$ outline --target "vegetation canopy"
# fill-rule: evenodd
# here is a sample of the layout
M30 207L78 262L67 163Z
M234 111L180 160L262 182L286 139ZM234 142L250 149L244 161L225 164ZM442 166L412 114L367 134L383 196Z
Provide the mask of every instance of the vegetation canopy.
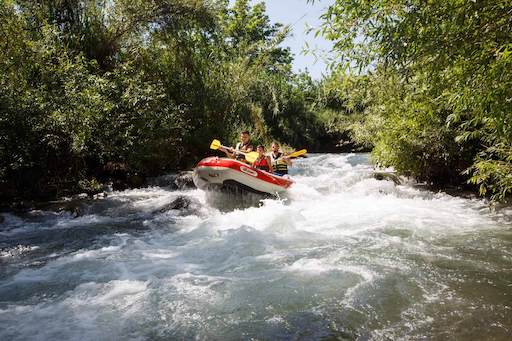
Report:
M267 142L278 139L289 144L317 149L334 140L313 110L318 99L319 85L306 74L294 74L291 69L292 55L282 44L289 31L287 27L269 22L264 3L250 5L248 0L237 0L231 8L227 1L142 0L74 1L65 0L31 1L0 1L0 33L4 38L0 42L0 194L5 199L16 197L54 197L70 192L95 190L113 173L151 175L190 166L208 152L208 143L214 137L233 142L241 129L250 129L256 141Z
M374 159L381 164L395 167L398 171L435 184L456 184L468 181L479 186L481 194L489 194L495 199L503 199L512 192L512 1L412 0L337 0L323 15L324 23L321 32L335 43L334 49L338 56L338 69L342 73L354 72L359 83L364 80L365 87L356 91L366 92L371 100L365 103L363 119L353 131L358 141L374 146L373 153Z
M188 167L210 152L207 145L214 137L233 144L241 130L250 130L255 144L275 140L312 151L371 150L375 162L432 184L442 186L469 183L498 201L512 194L512 1L410 0L337 0L325 11L320 33L334 42L335 66L322 80L314 80L305 72L292 72L293 55L283 44L291 28L270 21L263 2L212 0L83 0L48 0L42 1L4 0L0 2L0 126L0 200L7 201L17 198L50 198L80 191L95 192L114 178L141 178Z

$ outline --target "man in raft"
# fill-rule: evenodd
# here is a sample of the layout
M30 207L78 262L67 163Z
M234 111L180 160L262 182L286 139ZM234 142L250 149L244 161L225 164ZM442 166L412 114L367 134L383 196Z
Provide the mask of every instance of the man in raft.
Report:
M269 156L270 156L271 165L275 174L280 176L288 174L288 167L292 167L292 163L289 157L285 156L282 152L278 151L280 147L278 142L274 141L271 146L272 150Z
M248 153L253 151L253 147L250 141L250 132L245 130L240 133L240 142L236 144L235 148L231 148L227 149L222 147L218 149L225 152L228 157L242 161L245 161L245 156L239 152Z
M265 148L262 144L257 147L258 157L253 163L252 166L255 168L266 171L272 173L273 171L271 161L269 156L265 155Z

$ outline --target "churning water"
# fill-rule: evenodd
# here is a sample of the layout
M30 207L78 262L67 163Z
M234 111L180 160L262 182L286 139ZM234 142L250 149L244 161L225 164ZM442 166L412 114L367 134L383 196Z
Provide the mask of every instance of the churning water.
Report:
M331 155L314 156L297 162L292 174L296 183L285 200L263 200L262 206L226 211L211 207L200 190L175 190L159 187L110 193L106 199L82 204L80 217L47 211L33 211L22 216L4 213L0 229L0 340L148 340L299 340L472 339L510 340L512 333L512 225L510 208L492 212L484 200L466 199L374 179L367 155Z

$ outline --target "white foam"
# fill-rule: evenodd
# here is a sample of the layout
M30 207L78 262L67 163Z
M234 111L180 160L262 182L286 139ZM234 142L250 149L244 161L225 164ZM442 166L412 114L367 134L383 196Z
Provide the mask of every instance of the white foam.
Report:
M21 245L21 244L14 247L1 250L0 251L0 258L6 258L19 256L30 252L34 250L40 249L39 248L39 246L31 246Z
M397 275L412 279L418 292L415 302L402 310L403 322L400 328L409 331L422 326L418 319L431 323L429 315L418 313L424 305L435 304L448 295L458 296L448 289L447 280L435 274L431 263L437 260L462 262L482 272L493 265L477 260L467 260L454 240L484 231L507 230L511 225L506 210L492 213L484 200L471 200L422 190L407 183L397 186L392 181L378 181L372 177L372 167L365 162L368 156L327 154L298 161L291 173L296 182L285 200L263 200L261 206L222 212L208 205L204 193L198 190L172 191L156 187L112 193L104 200L85 208L85 215L76 219L67 216L51 215L34 222L7 214L2 233L42 229L63 228L76 229L109 223L119 227L129 222L145 228L144 232L116 234L98 238L96 245L88 245L64 254L54 253L46 263L38 268L23 268L0 284L1 293L23 287L18 301L8 303L0 312L0 338L26 339L35 335L40 339L72 339L223 338L225 330L260 328L258 323L280 330L290 326L290 315L306 312L321 317L329 311L323 304L336 304L342 309L361 312L380 310L370 299L381 294L380 287ZM182 195L191 197L199 207L189 210L162 210L165 205ZM397 328L384 326L371 335L396 335ZM509 259L511 254L502 251L501 260ZM402 302L410 299L406 287ZM45 290L50 291L58 287L45 298Z

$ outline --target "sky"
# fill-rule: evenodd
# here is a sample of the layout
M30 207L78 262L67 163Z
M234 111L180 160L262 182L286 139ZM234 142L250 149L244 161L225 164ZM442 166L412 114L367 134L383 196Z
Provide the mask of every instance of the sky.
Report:
M322 78L322 73L326 74L326 64L322 58L317 58L312 54L304 55L303 51L306 41L310 49L314 49L321 55L325 55L332 47L332 43L324 39L320 36L315 39L314 32L306 34L306 29L307 25L317 28L321 23L320 16L330 4L333 4L335 0L315 0L313 5L305 0L266 0L267 13L272 23L278 22L286 25L290 25L292 30L291 34L282 45L290 47L291 51L294 55L293 69L296 71L307 69L313 78L318 79ZM253 0L252 4L262 2L262 0ZM229 1L234 4L234 0Z

